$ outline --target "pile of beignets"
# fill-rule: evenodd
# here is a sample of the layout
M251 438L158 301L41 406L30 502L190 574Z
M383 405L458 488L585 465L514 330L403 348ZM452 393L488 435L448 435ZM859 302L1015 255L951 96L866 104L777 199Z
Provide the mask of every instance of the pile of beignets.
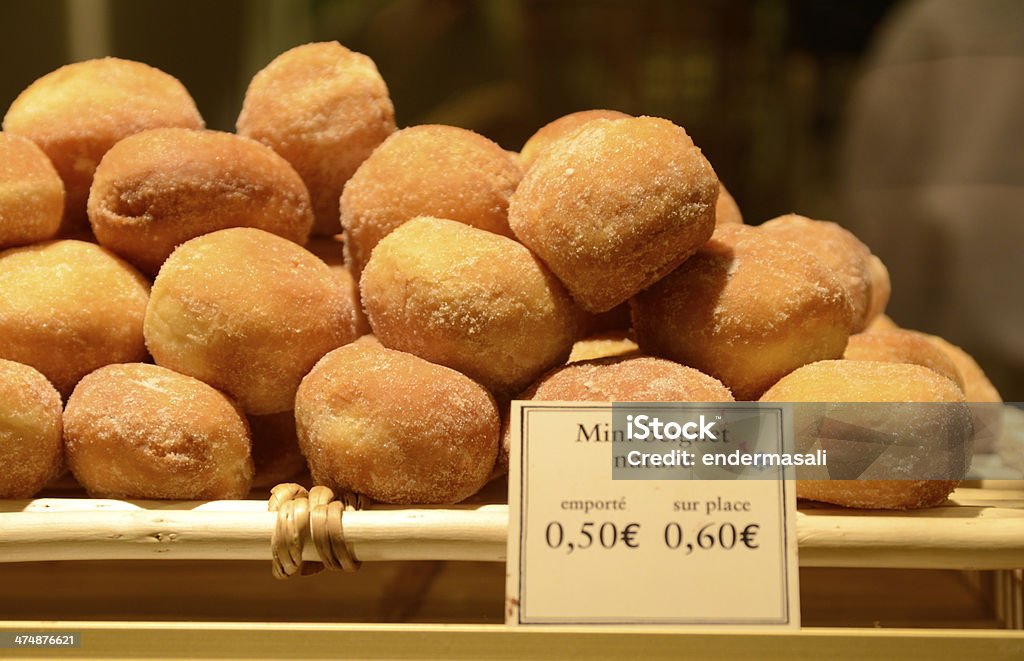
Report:
M18 96L4 116L0 144L0 498L29 498L68 470L92 497L187 499L237 498L309 470L314 482L391 503L452 503L468 498L507 466L508 438L502 427L512 399L647 401L999 401L999 396L969 355L940 339L896 327L883 313L891 288L886 268L857 238L836 224L790 214L750 227L691 136L668 120L599 109L574 113L543 126L516 154L469 130L436 124L397 129L387 88L371 59L332 42L303 45L280 55L250 81L234 134L207 130L194 102L179 80L145 64L112 58L73 63L38 79ZM800 484L802 496L853 507L917 508L942 502L956 483L824 482Z

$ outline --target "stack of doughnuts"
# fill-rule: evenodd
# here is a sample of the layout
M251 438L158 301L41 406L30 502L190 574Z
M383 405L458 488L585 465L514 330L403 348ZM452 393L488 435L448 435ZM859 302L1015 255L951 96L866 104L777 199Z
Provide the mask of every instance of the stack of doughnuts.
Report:
M394 504L451 503L466 499L507 466L507 417L511 399L589 401L919 401L948 403L950 420L897 421L897 435L944 425L969 437L979 418L961 415L964 401L1000 401L973 359L939 338L897 328L884 314L891 287L886 267L841 225L791 214L750 226L704 154L683 128L666 119L598 109L572 113L544 125L515 154L471 130L438 124L397 128L386 84L371 59L333 42L302 45L278 56L251 80L233 134L207 130L187 90L173 76L140 63L108 58L65 66L30 85L6 111L0 143L0 497L31 497L67 467L90 496L136 498L236 498L306 473L313 482ZM949 480L802 484L799 495L851 507L913 508L937 504L954 488L961 465Z

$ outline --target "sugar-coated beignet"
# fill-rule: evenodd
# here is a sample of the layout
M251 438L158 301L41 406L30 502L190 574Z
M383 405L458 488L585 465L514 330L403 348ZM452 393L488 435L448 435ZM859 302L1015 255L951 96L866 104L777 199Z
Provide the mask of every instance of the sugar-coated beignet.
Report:
M38 370L66 397L82 377L97 368L112 363L140 361L146 356L142 325L149 294L149 284L141 274L128 264L100 246L80 241L62 240L11 249L0 253L0 357L30 365Z
M237 124L238 133L268 145L290 162L305 182L311 196L315 217L314 234L333 235L340 232L339 200L344 186L361 164L386 137L395 131L394 110L386 85L370 57L349 50L337 42L322 42L298 46L280 55L254 76L247 90Z
M377 245L360 281L363 303L375 335L382 344L461 371L493 391L510 394L522 390L546 370L565 361L572 347L576 320L572 301L558 282L532 253L514 240L452 221L434 218L417 218L402 225Z
M917 364L933 370L947 377L963 389L965 381L955 363L940 349L929 341L924 334L909 330L895 329L861 333L850 336L843 358L847 360L890 362Z
M260 415L292 410L299 381L325 353L356 338L351 296L341 286L336 275L321 261L296 243L254 228L231 228L195 238L177 248L158 273L145 319L145 341L157 364L197 378L233 396L249 414Z
M482 386L460 373L405 353L376 346L371 342L362 340L331 352L320 361L301 384L296 399L296 417L300 446L308 461L315 483L362 494L383 502L414 504L453 503L469 497L484 485L494 465L498 445L499 417L494 400Z
M870 320L871 290L871 270L870 263L871 253L868 247L847 230L833 222L814 220L795 214L786 214L763 223L759 228L778 237L795 243L810 252L832 270L847 289L853 309L853 332L859 332L865 328Z
M338 278L342 288L351 299L353 303L354 322L357 336L362 336L372 332L361 303L358 283L344 262L344 255L343 242L340 235L332 237L312 237L305 247L324 262Z
M230 227L256 227L301 244L306 243L313 221L308 192L294 169L271 149L253 140L222 132L169 128L148 130L123 139L107 152L96 171L88 203L88 216L98 242L152 276L176 247L195 236Z
M421 216L442 217L505 236L512 236L507 217L509 200L521 178L521 171L514 158L497 144L474 132L456 127L437 125L424 125L403 129L392 135L367 159L347 184L341 199L341 217L345 232L346 261L355 276L359 277L374 248L385 236L410 219Z
M298 444L294 410L262 416L247 416L252 442L252 454L255 471L253 482L253 488L271 488L278 484L290 481L305 470L307 466Z
M123 138L146 129L164 127L202 128L204 123L189 93L177 79L157 69L138 62L108 57L66 65L36 80L15 99L3 120L3 130L29 138L45 151L62 178L66 192L63 229L72 230L86 225L86 203L94 171L105 153Z
M613 120L593 119L549 147L536 160L513 195L509 208L509 223L517 238L539 256L563 283L581 307L594 313L611 309L668 274L710 238L714 228L718 181L712 168L683 129L664 119L644 117Z
M52 238L59 229L64 206L64 191L63 182L45 153L29 139L8 133L0 133L0 249L11 246L30 244Z
M966 473L971 454L972 418L961 391L951 380L919 364L840 360L826 360L799 368L782 379L763 395L762 402L811 402L894 403L893 407L882 408L868 404L840 409L820 408L834 424L826 431L817 431L824 423L806 409L794 412L794 431L799 445L802 432L823 445L839 468L860 463L875 473L896 475L907 474L907 479L857 479L797 480L798 497L856 508L881 509L914 509L934 506L943 502ZM927 467L956 479L913 479L915 472L922 475ZM878 447L880 438L889 438L891 446L879 453ZM931 406L897 406L902 403L935 403Z
M872 254L869 260L869 267L871 278L870 303L867 318L871 321L883 314L890 299L891 293L891 282L888 270L880 258Z
M593 109L574 112L560 117L548 123L537 131L525 142L518 155L518 161L523 170L527 170L538 157L555 142L574 131L582 125L595 119L628 119L630 115L619 111L602 109Z
M27 365L0 359L0 499L17 498L30 498L59 474L63 464L62 415L62 401L59 393L40 372Z
M696 368L721 380L738 400L754 400L781 377L800 366L814 361L841 357L850 333L851 309L847 291L830 269L805 249L753 227L734 225L719 227L713 239L675 271L633 299L633 320L638 344L643 352L663 356Z
M720 183L718 198L716 204L716 226L735 224L744 225L740 209L736 201L723 184Z
M195 379L152 364L116 364L99 369L82 379L68 401L63 417L68 463L77 481L94 497L173 499L240 499L248 493L253 477L249 430L244 415L226 395Z
M548 373L516 399L525 400L631 402L679 401L684 402L734 402L731 392L720 381L697 370L668 360L645 356L621 355L571 363ZM507 425L503 431L502 452L499 458L499 470L507 470L510 438L510 431Z

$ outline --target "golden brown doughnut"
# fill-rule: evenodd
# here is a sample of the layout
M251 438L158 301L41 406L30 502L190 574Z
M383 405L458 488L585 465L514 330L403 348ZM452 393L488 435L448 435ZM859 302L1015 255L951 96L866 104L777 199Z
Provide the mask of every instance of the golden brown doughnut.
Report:
M60 395L41 373L27 365L0 359L0 499L32 497L49 482L58 476L63 465L62 404Z
M69 64L36 80L15 99L3 120L3 130L29 138L43 149L62 178L66 192L63 229L69 230L86 225L86 203L94 171L106 151L123 138L146 129L164 127L202 128L204 123L189 93L177 79L153 67L137 62L108 57Z
M98 245L79 241L61 240L8 250L0 253L0 357L29 365L40 371L66 397L82 377L97 368L112 363L140 361L146 357L142 326L149 293L149 284L134 268Z
M394 110L385 83L370 57L349 50L337 42L322 42L298 46L280 55L254 76L247 90L237 125L238 133L268 145L292 164L309 189L315 215L314 234L332 235L340 232L339 201L344 185L363 162L386 137L395 131Z
M495 392L512 393L524 388L546 370L565 361L571 350L575 326L574 307L562 287L535 256L514 240L449 220L419 217L402 225L377 245L360 281L362 299L376 338L387 347L408 352L467 374Z
M338 278L325 264L303 248L281 237L253 228L232 228L197 237L180 246L165 263L155 281L144 327L146 343L157 364L197 378L233 396L249 414L262 415L291 410L299 381L325 353L355 338L352 298L339 286Z
M512 197L509 209L509 223L518 239L538 255L564 284L581 307L592 312L607 311L667 275L712 236L718 182L711 167L683 129L664 119L644 117L614 120L592 119L540 154Z
M907 363L916 364L929 368L950 379L963 390L964 386L963 378L955 363L940 349L929 341L925 335L914 331L899 329L893 330L882 330L851 335L843 357L847 360Z
M253 482L253 488L271 488L280 483L292 481L308 467L299 447L295 423L295 415L292 410L279 413L262 416L247 416L252 442L252 454L255 471Z
M361 340L327 354L303 380L296 397L296 416L300 445L308 461L315 483L359 493L384 502L413 504L452 503L465 499L483 487L495 462L499 432L499 416L494 400L483 387L454 370Z
M673 273L633 299L633 322L640 350L692 366L721 380L739 401L755 399L780 378L800 366L818 360L841 357L849 335L851 310L846 289L825 265L805 249L752 226L732 225L719 228L712 239Z
M144 131L120 141L106 153L95 173L88 204L89 221L99 242L148 274L155 275L160 266L177 246L194 237L228 227L256 227L303 245L307 240L313 220L308 193L301 179L287 162L268 147L247 138L221 132L168 128Z
M887 435L910 447L917 446L916 454L882 454L874 463L886 462L890 472L905 471L906 466L931 458L946 471L963 476L966 472L970 448L962 452L951 451L943 445L948 439L957 438L968 444L972 431L971 413L964 403L963 393L953 382L928 368L915 364L862 361L828 360L801 367L783 378L763 395L762 402L936 402L950 405L887 410L883 416L876 407L831 414L843 421L842 437L823 436L819 442L832 444L834 452L859 452L876 448L879 435ZM796 493L799 497L855 508L882 509L915 509L939 505L956 487L959 480L879 480L798 480ZM813 429L821 420L810 420L805 432L817 438ZM794 413L795 432L799 442L801 423Z
M359 277L377 243L403 223L417 216L431 216L451 219L480 229L512 237L507 218L509 200L521 177L521 171L514 158L493 142L474 132L450 126L424 125L403 129L392 135L366 160L346 186L341 198L341 215L345 233L346 261L355 276Z
M33 243L52 238L59 228L64 205L64 187L60 178L46 154L37 146L26 138L7 133L0 133L0 248Z
M240 499L248 493L253 476L249 431L244 415L228 397L200 381L152 364L114 364L95 371L82 379L69 399L63 418L68 463L77 481L94 497L174 499Z
M810 252L832 270L847 289L853 309L853 332L857 333L864 329L870 320L872 270L870 266L871 251L850 232L833 222L814 220L795 214L787 214L765 222L760 227L780 238L797 244Z
M518 162L525 172L538 157L542 153L554 143L572 132L584 124L595 119L619 119L630 118L628 114L613 110L599 109L574 112L560 117L543 126L530 137L523 146L518 155Z
M741 212L736 201L720 181L719 188L719 192L716 204L715 226L735 224L743 224L743 220Z
M631 402L677 401L684 402L734 402L731 392L720 381L697 370L663 359L644 356L615 356L573 363L553 370L515 399L524 400ZM502 452L499 458L499 469L507 471L510 442L510 430L507 425L503 431Z

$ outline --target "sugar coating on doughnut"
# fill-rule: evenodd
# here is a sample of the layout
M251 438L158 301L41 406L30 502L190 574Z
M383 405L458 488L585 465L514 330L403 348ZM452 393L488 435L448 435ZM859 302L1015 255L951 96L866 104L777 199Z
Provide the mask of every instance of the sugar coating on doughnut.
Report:
M911 363L924 366L947 377L963 389L965 381L955 363L940 349L929 341L925 335L911 330L895 329L855 334L850 337L843 358L847 360Z
M233 396L249 414L261 415L291 410L299 381L325 353L355 338L352 298L340 285L337 276L321 261L297 244L258 229L232 228L197 237L180 246L165 262L154 283L152 296L145 318L145 341L157 364L197 378Z
M279 483L288 482L306 470L307 465L299 447L295 423L295 415L292 410L279 413L261 416L247 416L252 442L252 454L255 471L253 482L253 488L271 488Z
M355 276L359 277L377 243L406 221L419 216L430 216L450 219L504 236L512 236L507 219L509 200L521 179L521 171L514 158L494 142L469 130L443 125L424 125L403 129L390 136L362 165L345 187L341 200L341 218L345 233L346 260Z
M876 410L864 408L864 428L896 433L902 443L914 438L924 447L930 442L940 444L956 435L969 443L972 427L970 411L963 405L964 395L951 380L926 367L914 364L870 361L825 360L799 368L782 379L763 395L761 402L933 402L950 404L931 408L893 409L880 418ZM800 497L854 508L885 509L914 509L933 506L942 503L958 484L958 480L799 480L796 493ZM967 466L954 458L950 468L964 474ZM899 456L883 456L879 460L899 462ZM936 444L933 453L939 456L946 448ZM857 426L853 426L850 440L857 441Z
M3 130L31 139L47 154L63 181L66 193L63 229L85 226L87 200L94 171L107 151L123 138L146 129L164 127L202 128L204 123L189 93L177 79L157 69L138 62L109 57L68 64L36 80L15 99L3 120Z
M642 117L613 120L598 119L588 122L550 146L538 157L511 199L508 221L517 238L539 256L565 285L579 305L592 313L609 310L668 274L712 236L719 183L713 169L683 129L664 119Z
M633 320L638 344L643 352L659 355L696 368L723 381L738 400L754 400L781 377L800 366L819 360L841 357L850 333L851 309L846 289L823 263L801 247L753 227L736 225L719 227L714 238L674 272L633 299Z
M301 383L296 400L296 416L300 445L308 461L315 483L363 494L380 501L406 504L452 503L465 499L484 486L496 459L500 422L495 401L483 387L456 371L398 351L393 351L361 340L327 354Z
M335 41L301 45L281 54L254 76L248 87L236 126L239 134L253 138L269 146L289 161L303 179L311 195L315 218L314 233L322 236L340 233L339 200L344 186L361 164L386 137L395 131L394 110L386 85L371 58L348 49Z
M870 250L850 232L834 222L815 220L795 214L787 214L765 222L759 228L782 239L794 242L810 252L832 270L846 288L853 308L853 332L861 332L870 320L871 290Z
M716 226L735 224L743 224L743 218L739 206L733 197L720 181L719 188L719 192L716 204L715 222Z
M516 399L525 400L627 402L666 401L699 402L734 402L731 392L720 381L697 370L674 362L654 357L625 355L575 362L551 371ZM507 424L503 431L501 455L498 468L506 470L511 439L510 430Z
M360 280L363 303L376 338L387 347L408 352L467 374L493 391L511 393L523 389L545 371L565 361L571 350L576 322L572 302L560 284L534 255L514 240L450 220L419 217L402 225L379 243Z
M44 152L29 139L7 133L0 133L0 248L33 243L46 240L53 237L59 229L64 205L64 189L62 180Z
M196 236L231 227L257 227L302 245L308 238L313 220L307 188L289 163L261 143L235 135L215 131L169 128L148 130L123 139L107 152L95 173L88 204L89 219L98 241L148 274L154 275L175 247Z
M44 376L32 367L11 361L0 359L0 499L13 498L29 498L33 496L60 473L63 464L62 417L62 403L60 395Z
M112 363L141 361L146 355L142 329L150 285L141 274L128 264L100 246L80 241L61 240L12 249L0 253L0 357L36 367L66 398L82 377L97 368Z
M518 155L518 161L523 170L527 170L538 157L542 153L553 144L582 125L595 119L619 119L630 118L628 114L613 110L601 109L593 109L574 112L560 117L548 123L533 134L524 144Z
M63 417L68 463L77 481L94 497L174 499L240 499L248 493L253 476L249 431L244 415L227 396L200 381L155 365L135 363L106 366L84 377L70 397Z

